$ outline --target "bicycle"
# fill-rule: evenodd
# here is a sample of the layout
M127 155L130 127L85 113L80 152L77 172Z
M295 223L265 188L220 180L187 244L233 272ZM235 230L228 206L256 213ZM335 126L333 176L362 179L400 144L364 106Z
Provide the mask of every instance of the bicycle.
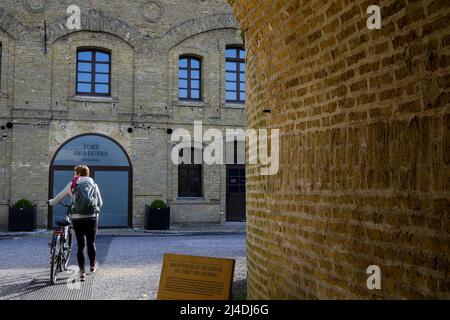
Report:
M67 208L66 218L55 223L59 227L53 231L52 241L49 245L51 249L50 250L51 259L50 264L50 279L52 285L56 283L57 278L57 274L60 272L67 271L67 268L72 248L72 226L70 216L71 209L72 205L67 205L63 203L59 203L63 206Z

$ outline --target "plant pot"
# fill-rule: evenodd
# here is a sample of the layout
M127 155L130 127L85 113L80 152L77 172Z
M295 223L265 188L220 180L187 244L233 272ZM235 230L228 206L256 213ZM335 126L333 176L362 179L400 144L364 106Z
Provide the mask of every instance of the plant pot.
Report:
M9 207L9 212L8 231L32 231L36 229L36 222L37 208L38 207L34 206L30 208L21 208Z
M145 205L145 230L170 230L170 207L158 209Z

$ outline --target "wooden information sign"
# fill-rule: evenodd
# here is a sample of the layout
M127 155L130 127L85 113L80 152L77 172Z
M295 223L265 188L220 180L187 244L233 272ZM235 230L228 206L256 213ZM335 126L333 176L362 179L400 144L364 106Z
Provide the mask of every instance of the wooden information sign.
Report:
M165 254L162 268L157 300L227 300L232 298L232 286L235 263L234 259L215 258L207 257L172 254Z

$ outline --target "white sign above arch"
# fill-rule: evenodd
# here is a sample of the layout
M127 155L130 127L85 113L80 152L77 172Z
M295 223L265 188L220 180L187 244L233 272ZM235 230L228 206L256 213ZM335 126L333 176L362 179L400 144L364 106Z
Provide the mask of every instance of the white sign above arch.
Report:
M74 138L65 143L57 152L52 164L58 166L75 166L81 164L91 166L110 166L131 167L126 153L116 142L104 136L98 135L82 135Z

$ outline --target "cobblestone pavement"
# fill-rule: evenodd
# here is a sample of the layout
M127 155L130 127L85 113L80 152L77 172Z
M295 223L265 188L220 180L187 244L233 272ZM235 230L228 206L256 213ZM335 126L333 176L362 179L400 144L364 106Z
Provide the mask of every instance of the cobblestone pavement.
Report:
M172 235L221 235L242 234L246 233L246 222L227 222L223 224L177 224L171 225L169 230L146 230L142 228L124 229L100 229L98 233L100 235L127 236ZM53 232L45 229L41 229L33 232L5 232L7 231L0 232L0 240L5 238L26 237L40 237L47 238Z
M93 275L88 274L86 282L71 281L77 271L76 262L76 241L73 250L70 263L69 271L64 273L55 286L50 286L49 281L49 253L48 242L50 237L45 232L35 236L16 237L10 236L0 236L0 299L92 299L96 300L111 299L147 300L156 298L158 288L163 257L164 253L172 253L218 257L234 258L236 262L234 277L235 283L241 283L246 277L246 247L244 234L220 234L186 235L181 234L154 235L132 235L128 232L119 232L114 235L104 232L97 237L98 258L100 265L98 272Z

